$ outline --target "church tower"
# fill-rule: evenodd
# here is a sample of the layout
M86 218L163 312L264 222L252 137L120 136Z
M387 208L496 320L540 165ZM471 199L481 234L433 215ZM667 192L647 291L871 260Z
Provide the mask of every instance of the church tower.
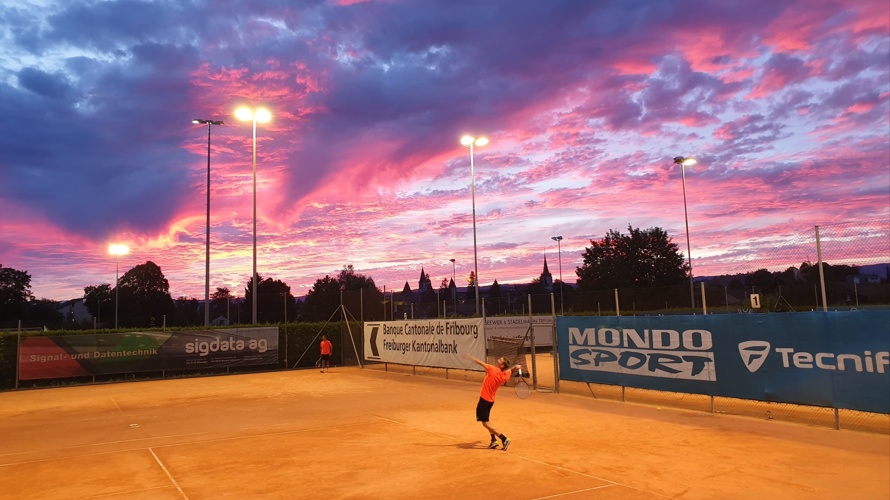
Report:
M544 260L544 264L543 271L540 277L539 281L547 293L552 292L553 288L553 278L548 268L547 260L545 254Z
M420 278L418 284L418 290L421 294L425 292L433 290L432 284L429 275L425 273L422 266Z

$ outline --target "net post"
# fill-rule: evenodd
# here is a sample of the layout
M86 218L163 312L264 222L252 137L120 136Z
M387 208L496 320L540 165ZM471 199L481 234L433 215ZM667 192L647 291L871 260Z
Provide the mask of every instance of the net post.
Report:
M559 371L557 349L556 326L556 319L555 300L552 293L551 295L551 318L552 322L551 333L551 338L552 346L551 350L554 367L554 392L559 393L559 377L560 379Z

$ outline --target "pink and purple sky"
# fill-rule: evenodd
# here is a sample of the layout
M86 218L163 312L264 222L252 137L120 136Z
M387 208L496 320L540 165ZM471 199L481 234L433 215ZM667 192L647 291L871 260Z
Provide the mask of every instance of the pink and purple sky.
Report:
M211 131L211 291L224 286L240 296L252 270L252 125L235 120L233 110L241 104L270 109L273 121L258 126L258 272L287 282L295 295L304 295L316 280L350 265L386 288L416 287L422 265L435 285L452 274L453 257L460 286L474 266L469 151L458 143L462 134L486 135L492 143L475 151L476 213L480 283L527 283L540 274L544 256L558 279L556 235L562 235L562 276L571 283L585 247L611 229L663 227L686 254L681 174L672 157L694 156L699 164L686 169L690 238L696 276L752 271L775 250L776 235L796 235L818 226L890 217L890 5L878 0L614 1L309 0L303 1L43 0L0 5L0 265L30 272L35 297L61 300L82 296L84 286L114 282L116 260L107 254L110 242L130 245L131 254L120 259L121 272L150 260L161 266L175 296L204 297L207 127L189 123L193 117L226 121ZM890 239L879 234L875 262L890 261Z

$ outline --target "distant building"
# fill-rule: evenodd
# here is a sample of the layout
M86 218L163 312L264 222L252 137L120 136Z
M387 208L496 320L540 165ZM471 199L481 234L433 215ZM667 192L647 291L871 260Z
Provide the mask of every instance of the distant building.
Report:
M93 317L85 306L83 298L77 298L61 302L55 307L55 311L61 315L64 319L65 324L85 322L91 322Z

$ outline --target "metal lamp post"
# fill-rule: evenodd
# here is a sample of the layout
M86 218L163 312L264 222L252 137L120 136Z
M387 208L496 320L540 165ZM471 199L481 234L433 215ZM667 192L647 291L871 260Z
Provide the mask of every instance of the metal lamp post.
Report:
M113 244L109 246L109 254L114 255L116 262L115 298L115 329L118 329L118 316L119 294L119 257L129 254L129 247L121 244Z
M210 150L211 129L212 125L224 125L223 121L202 119L192 119L193 124L207 124L207 166L206 221L205 265L205 310L204 327L210 326L210 311L209 288L210 256L210 164L211 148Z
M265 123L270 121L271 116L268 110L262 108L255 110L245 107L241 107L234 112L237 119L244 121L252 121L253 125L253 152L252 157L253 179L253 263L252 286L252 324L257 324L257 297L258 293L257 272L257 217L256 202L257 198L256 179L256 152L257 148L256 133L257 123Z
M475 314L478 315L480 308L479 280L477 249L476 222L475 199L475 180L474 157L474 146L483 147L489 143L489 139L485 137L474 137L467 135L461 138L461 144L466 147L469 147L471 164L471 186L472 208L473 230L474 269L475 277L475 296L476 301Z
M691 256L691 248L689 234L688 214L687 205L685 181L685 166L690 166L696 163L696 159L678 156L673 159L673 162L681 166L681 171L683 191L684 212L687 246L687 252L689 267L689 282L691 302L692 308L695 309L695 298L693 280L693 274Z
M551 238L551 239L557 242L558 246L559 275L560 277L560 296L561 314L564 315L564 302L563 295L564 295L562 271L561 266L561 242L564 238L561 236L555 236Z

